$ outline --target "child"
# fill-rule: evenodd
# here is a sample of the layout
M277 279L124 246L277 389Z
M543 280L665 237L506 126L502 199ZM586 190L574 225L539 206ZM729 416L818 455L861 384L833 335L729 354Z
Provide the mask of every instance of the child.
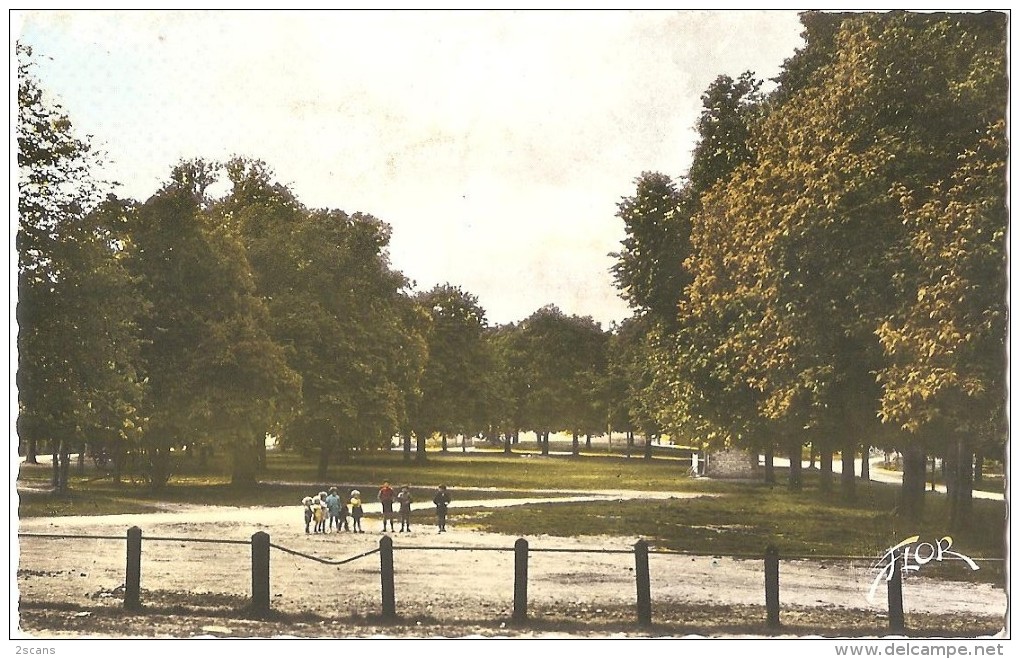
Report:
M332 487L326 499L326 503L328 512L328 527L331 532L335 526L336 532L341 531L340 512L340 497L338 496L336 487Z
M363 530L361 526L361 520L363 516L363 511L362 502L359 490L351 490L351 496L350 503L353 522L353 531L359 533L363 533Z
M339 501L340 505L340 522L342 522L344 532L345 531L351 531L348 522L348 518L350 513L347 498L345 497L340 497Z
M411 531L410 519L412 498L408 485L404 485L397 497L400 506L399 510L401 525L400 532Z
M317 496L312 499L311 507L314 521L314 533L320 533L320 528L324 523L324 516L320 498Z
M395 531L394 524L393 504L395 493L387 480L379 490L378 497L382 507L383 517L383 527L382 532L386 533L387 527L387 520L389 523L390 531Z
M439 529L439 533L445 532L446 518L447 509L450 502L450 497L446 490L446 485L442 483L439 487L434 497L433 501L436 506L437 522Z
M312 505L313 501L312 497L307 496L302 499L302 503L304 507L305 534L310 533L309 526L313 519L313 512Z
M326 492L320 492L319 496L320 508L320 524L319 533L326 533L326 522L328 515L328 506L326 502L327 494Z

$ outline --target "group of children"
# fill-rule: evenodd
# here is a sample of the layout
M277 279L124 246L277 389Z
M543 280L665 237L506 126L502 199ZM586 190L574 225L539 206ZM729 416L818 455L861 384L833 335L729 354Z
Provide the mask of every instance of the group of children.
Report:
M363 507L359 490L352 490L349 499L340 496L336 487L331 487L328 494L323 491L314 496L305 496L302 501L304 508L305 533L326 533L330 531L350 531L353 524L353 532L364 532L361 528L361 520L363 516ZM312 531L308 528L314 523ZM352 521L352 525L348 521L349 516Z
M360 491L356 489L351 490L349 498L339 495L337 487L331 487L328 494L323 491L314 496L303 497L305 533L322 533L348 531L363 533L362 522L364 511ZM409 485L404 485L398 494L388 482L384 482L378 493L378 498L382 506L383 516L383 532L387 532L387 522L391 531L396 531L394 520L394 503L399 504L399 514L401 525L400 532L411 532L411 507L413 500ZM432 499L436 507L437 521L440 533L446 532L446 513L450 498L445 485L440 485ZM309 527L314 523L313 532Z

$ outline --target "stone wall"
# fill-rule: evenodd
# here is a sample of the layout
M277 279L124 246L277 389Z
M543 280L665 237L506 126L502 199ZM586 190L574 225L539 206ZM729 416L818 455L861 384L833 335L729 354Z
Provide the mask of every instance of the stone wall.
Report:
M757 476L757 457L747 450L727 449L720 451L714 451L709 454L707 467L705 475L716 478L751 479Z

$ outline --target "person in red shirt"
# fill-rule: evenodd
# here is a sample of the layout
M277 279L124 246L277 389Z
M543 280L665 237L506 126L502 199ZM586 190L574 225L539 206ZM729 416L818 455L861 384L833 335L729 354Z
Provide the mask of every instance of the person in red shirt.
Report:
M382 505L383 517L383 525L382 532L386 533L387 527L387 522L389 522L390 531L395 531L395 527L393 505L395 497L395 493L387 480L379 490L378 497Z

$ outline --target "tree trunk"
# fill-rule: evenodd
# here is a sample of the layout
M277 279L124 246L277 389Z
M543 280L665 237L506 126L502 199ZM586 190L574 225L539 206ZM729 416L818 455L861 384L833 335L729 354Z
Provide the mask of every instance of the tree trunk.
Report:
M54 489L58 489L59 483L59 444L51 439L51 449L52 453L51 458L51 485Z
M425 445L426 439L423 433L416 433L416 462L423 463L426 461L426 456Z
M902 452L902 470L903 476L895 514L905 519L915 522L920 522L924 508L925 478L927 459L923 449L914 442L908 442Z
M580 448L579 443L579 435L577 431L573 431L572 436L572 457L578 457Z
M644 454L643 458L649 461L652 457L652 440L653 438L651 434L646 433L645 438Z
M539 433L539 438L541 446L541 454L545 456L549 455L549 434L548 430L543 432Z
M982 483L983 475L983 466L984 458L982 449L975 450L973 476L973 482L976 486Z
M441 433L441 451L445 454L448 450L448 442L446 433Z
M261 474L265 472L267 468L267 456L266 439L264 433L255 438L256 468L256 474Z
M841 495L843 500L849 502L855 500L856 490L856 477L854 460L857 443L852 437L846 437L843 442L841 453Z
M774 448L771 444L765 449L764 456L764 482L771 485L776 483L775 469L774 464Z
M866 482L870 480L870 445L864 444L862 447L862 463L860 475L861 480Z
M462 434L461 437L461 443L462 453L466 453L467 434Z
M800 491L802 488L802 445L800 441L796 440L789 440L788 451L790 465L788 479L788 488L792 491Z
M403 435L403 462L409 462L411 458L411 436L410 432L405 432Z
M70 450L69 443L63 440L60 442L59 455L59 465L57 491L61 493L65 493L69 490Z
M634 445L634 435L633 431L627 431L626 453L626 457L630 459Z
M37 455L38 445L37 439L33 437L26 441L26 450L25 463L36 465L38 464L38 459Z
M77 472L79 476L84 476L85 472L85 460L87 449L87 444L83 443L79 449L77 463Z
M332 452L332 444L326 444L320 446L317 469L317 478L322 481L326 480Z
M258 439L246 441L240 437L233 445L231 487L253 487L257 482L257 475L259 467ZM325 479L325 472L328 467L328 457L324 466L322 454L320 451L320 460L319 467L320 479ZM264 449L264 439L261 443Z
M170 454L168 446L164 445L149 446L145 457L147 462L144 468L147 472L146 477L153 492L160 492L165 488L171 475Z
M123 473L128 457L127 452L122 442L117 441L110 450L110 458L113 466L112 471L113 485L120 486Z
M586 434L586 439L585 446L586 450L590 451L592 446L591 441L592 438L590 433Z
M508 455L511 454L512 438L513 437L512 433L506 433L504 436L504 447L503 452Z
M969 437L965 435L960 435L950 442L944 464L948 462L947 469L947 492L949 507L949 528L953 531L959 531L967 529L970 525L970 518L973 511L972 495L973 489L973 457Z
M815 442L811 442L809 456L809 468L814 469L816 465L816 457L818 453L818 450L815 444Z
M821 492L829 493L832 491L833 481L833 452L831 448L823 445L820 449L820 475L819 484Z

